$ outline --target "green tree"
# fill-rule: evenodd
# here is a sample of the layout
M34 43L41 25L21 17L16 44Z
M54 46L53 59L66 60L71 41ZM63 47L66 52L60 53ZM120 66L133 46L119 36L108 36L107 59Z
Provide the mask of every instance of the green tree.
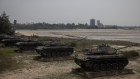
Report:
M15 31L14 30L12 26L12 25L9 20L9 15L8 17L4 11L0 16L0 34L10 34L10 35L14 34Z

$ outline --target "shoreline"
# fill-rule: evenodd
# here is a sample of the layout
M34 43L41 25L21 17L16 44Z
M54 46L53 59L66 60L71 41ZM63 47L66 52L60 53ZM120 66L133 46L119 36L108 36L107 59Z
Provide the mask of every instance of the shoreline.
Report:
M83 39L87 39L102 40L116 40L129 41L137 43L140 43L140 32L139 28L138 30L131 30L115 29L79 29L69 30L71 29L67 30L42 30L38 29L40 30L19 30L15 31L18 33L22 33L21 34L29 36L34 35L41 36L56 37L70 38Z

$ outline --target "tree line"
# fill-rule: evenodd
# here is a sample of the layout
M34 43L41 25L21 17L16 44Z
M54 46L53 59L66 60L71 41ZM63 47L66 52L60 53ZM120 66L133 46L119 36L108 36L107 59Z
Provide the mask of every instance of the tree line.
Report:
M81 23L77 24L73 23L61 24L63 23L59 24L51 24L43 22L44 23L40 23L26 24L18 24L14 25L15 30L16 29L116 29L119 27L115 25L107 25L103 27L101 27L99 28L99 27L95 25L96 26L92 27L86 23L87 24L79 24Z
M75 23L61 24L63 23L59 24L52 24L46 23L42 22L44 23L40 23L28 24L17 24L13 27L16 29L83 29L92 28L94 27L89 27L88 24L78 24L76 25Z
M14 30L11 23L10 24L9 15L8 17L4 11L0 16L0 34L6 34L13 35L15 31Z

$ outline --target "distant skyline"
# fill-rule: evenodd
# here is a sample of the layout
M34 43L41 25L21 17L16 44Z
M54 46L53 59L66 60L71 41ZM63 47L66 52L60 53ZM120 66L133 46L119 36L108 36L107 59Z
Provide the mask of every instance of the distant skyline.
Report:
M17 20L18 23L23 23L32 22L36 23L38 22L55 23L77 23L75 24L82 23L90 23L90 19L95 19L96 21L99 20L105 25L113 25L132 26L140 26L140 0L0 0L0 15L4 10L10 18L10 21L13 23L14 20Z

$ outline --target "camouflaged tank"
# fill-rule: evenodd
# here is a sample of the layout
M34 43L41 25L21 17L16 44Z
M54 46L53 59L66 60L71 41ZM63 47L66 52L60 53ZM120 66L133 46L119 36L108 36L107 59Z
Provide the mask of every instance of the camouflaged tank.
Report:
M51 42L46 46L40 46L36 48L36 52L42 56L45 57L49 58L54 57L59 57L70 56L73 52L73 48L71 47L66 46L66 44L61 42Z
M82 68L86 70L94 71L98 71L100 70L104 71L109 70L120 70L124 69L124 67L128 64L128 60L127 57L126 57L122 55L118 55L117 52L118 49L112 48L109 46L105 44L101 44L103 45L100 45L96 48L89 48L85 49L86 54L85 52L85 54L81 54L75 55L74 59L75 63L79 65ZM125 46L124 48L126 48Z

